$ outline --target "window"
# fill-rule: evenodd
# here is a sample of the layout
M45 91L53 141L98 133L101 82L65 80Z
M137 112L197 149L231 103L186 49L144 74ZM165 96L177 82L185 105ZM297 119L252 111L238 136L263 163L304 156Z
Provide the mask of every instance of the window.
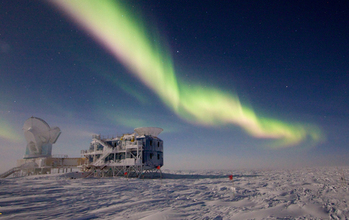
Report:
M150 153L150 159L152 159L153 155L153 153Z
M118 160L125 159L125 153L116 153L116 160Z
M114 154L113 153L109 154L105 159L105 162L112 161L114 161Z
M160 160L160 154L157 154L157 159Z
M158 149L160 146L160 142L158 142Z
M98 144L97 149L98 151L102 151L104 147L102 145Z

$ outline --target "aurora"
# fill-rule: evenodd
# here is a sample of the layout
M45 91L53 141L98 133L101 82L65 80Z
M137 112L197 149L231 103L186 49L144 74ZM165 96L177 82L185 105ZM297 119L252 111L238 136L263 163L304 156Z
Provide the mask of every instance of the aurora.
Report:
M202 87L198 84L189 86L176 75L170 51L154 26L149 31L141 20L133 15L118 1L54 0L50 1L59 8L88 33L142 82L158 96L166 106L182 118L189 122L207 126L216 126L230 124L238 126L252 136L256 138L262 138L274 140L274 147L286 147L298 145L304 141L309 140L314 144L322 141L323 134L319 128L313 125L298 123L289 123L273 118L260 116L250 107L242 103L237 94L226 92L214 87Z
M0 124L1 122L0 131L0 138L4 139L11 142L17 143L21 141L21 137L11 125L8 121L2 118L0 118Z

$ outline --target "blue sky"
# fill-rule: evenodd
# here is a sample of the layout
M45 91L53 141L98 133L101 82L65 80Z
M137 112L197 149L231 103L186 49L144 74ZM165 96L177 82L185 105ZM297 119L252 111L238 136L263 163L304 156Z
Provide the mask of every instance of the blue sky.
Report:
M275 143L271 139L252 136L241 127L233 123L204 124L182 115L170 108L154 90L145 84L89 32L55 5L40 1L2 1L0 9L1 22L0 27L0 122L1 172L16 165L16 161L24 156L26 143L21 129L25 120L32 116L44 119L51 126L59 126L63 133L53 147L53 154L67 154L72 157L80 156L80 150L88 148L92 134L114 135L130 132L136 127L149 126L163 127L164 131L159 137L165 142L165 169L215 169L260 168L348 164L345 159L348 154L348 116L349 50L346 38L348 18L348 11L340 1L331 2L321 1L316 3L297 1L281 4L276 1L257 2L253 1L219 3L212 1L149 1L145 4L137 1L121 2L131 16L135 16L149 33L156 30L161 39L160 46L166 48L169 52L179 84L185 84L187 88L194 85L238 96L240 101L254 111L258 117L278 120L288 125L314 126L321 131L321 141L311 143L308 137L298 144L286 147L272 147Z

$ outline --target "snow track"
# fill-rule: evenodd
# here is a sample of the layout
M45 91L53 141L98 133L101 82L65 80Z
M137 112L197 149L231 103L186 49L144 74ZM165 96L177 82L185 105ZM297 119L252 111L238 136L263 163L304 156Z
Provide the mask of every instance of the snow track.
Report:
M349 174L349 168L345 167L340 170L334 167L327 168L306 168L298 170L242 171L176 172L167 171L163 179L127 179L122 177L112 178L85 178L69 179L73 174L36 176L0 179L0 219L153 219L277 219L281 218L290 219L349 219L349 211L347 201L349 200L348 185L342 177ZM234 176L234 186L228 177L232 172Z

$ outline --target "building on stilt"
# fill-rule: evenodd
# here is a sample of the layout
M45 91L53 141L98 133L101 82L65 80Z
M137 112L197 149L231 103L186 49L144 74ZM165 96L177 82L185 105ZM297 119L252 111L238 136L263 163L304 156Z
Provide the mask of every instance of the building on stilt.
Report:
M94 135L89 149L81 151L81 155L85 160L84 164L80 165L83 171L90 171L95 176L118 176L123 175L142 178L141 177L147 175L153 176L159 172L161 172L160 168L163 166L163 140L157 137L163 130L162 128L150 127L143 127L134 129L134 133L130 134L125 134L119 137L105 138L100 135Z
M78 168L85 173L89 171L89 176L102 177L107 176L111 176L144 177L154 177L159 174L161 176L161 168L164 164L163 153L163 140L157 137L163 130L162 128L152 127L143 127L134 129L134 133L110 138L106 138L99 135L93 135L89 149L80 151L82 157L76 158L70 158L66 155L52 155L52 145L56 142L62 131L57 127L51 127L42 119L35 117L31 117L25 121L23 128L25 138L27 142L25 155L23 159L17 160L17 166L0 175L0 178L5 178L9 176L23 176L44 174L72 172L73 168Z

